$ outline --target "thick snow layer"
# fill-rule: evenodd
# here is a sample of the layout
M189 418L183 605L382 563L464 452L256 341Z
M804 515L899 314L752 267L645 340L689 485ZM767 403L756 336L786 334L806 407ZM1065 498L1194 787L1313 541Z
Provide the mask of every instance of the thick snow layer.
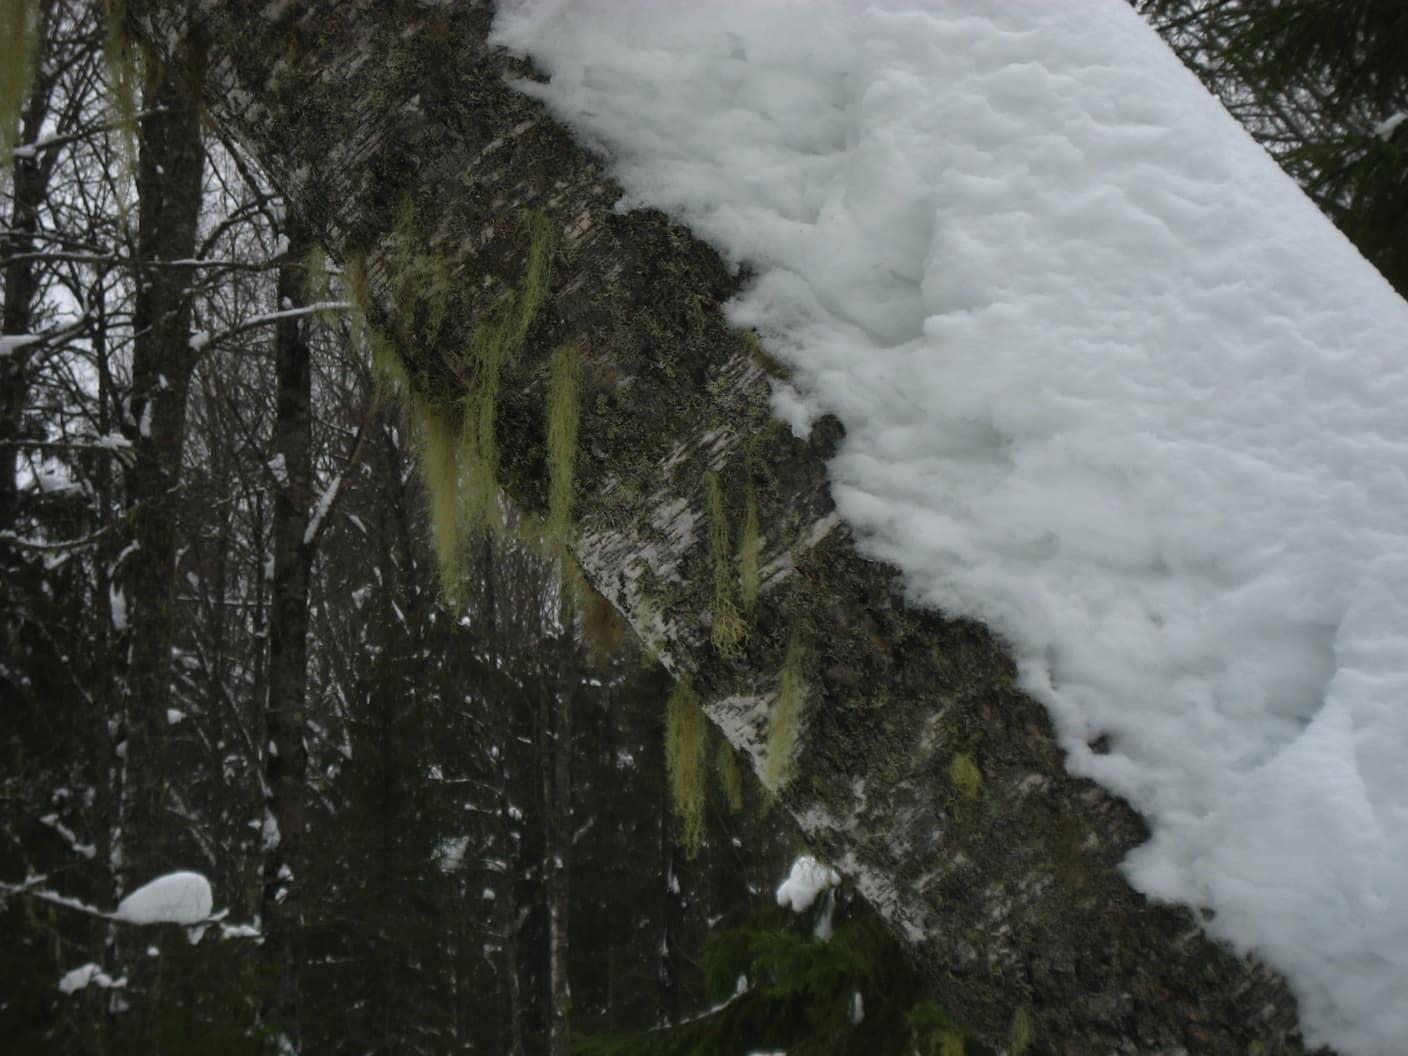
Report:
M833 868L819 863L813 856L803 855L794 862L787 878L779 886L776 892L776 901L779 906L787 906L795 913L801 913L809 909L818 896L840 882L840 876Z
M185 925L196 925L210 918L213 906L212 890L208 881L202 874L180 871L161 876L123 898L112 916L116 920L139 925L169 923Z
M774 405L800 428L820 409L842 418L848 438L831 468L835 499L870 554L899 565L917 601L983 620L1010 639L1025 686L1050 708L1074 772L1096 778L1147 815L1154 837L1126 863L1132 883L1151 895L1215 909L1211 930L1287 972L1311 1034L1356 1055L1401 1052L1408 1010L1408 675L1408 308L1120 0L501 0L496 39L535 58L552 82L523 85L608 154L629 198L677 215L757 278L729 311L795 367L795 390L779 391Z

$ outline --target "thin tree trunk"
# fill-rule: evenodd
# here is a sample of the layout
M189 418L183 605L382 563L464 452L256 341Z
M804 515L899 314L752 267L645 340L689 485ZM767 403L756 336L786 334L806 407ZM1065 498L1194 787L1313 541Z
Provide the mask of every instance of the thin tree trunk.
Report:
M171 653L175 635L174 603L181 461L185 437L187 397L194 358L190 345L191 300L184 270L161 267L162 262L189 259L194 253L204 157L197 110L202 60L193 44L187 39L156 74L143 105L150 115L141 122L138 179L139 234L136 271L135 340L127 428L133 447L133 465L126 481L132 544L124 565L130 648L125 714L128 782L123 845L124 873L129 886L190 862L165 804L172 771L168 756L168 709L171 705Z
M542 801L545 835L544 869L548 922L549 985L548 1050L550 1056L568 1056L570 1049L570 984L568 972L571 837L571 704L573 688L569 683L572 673L570 638L556 643L562 655L557 674L540 698Z
M311 362L302 318L285 318L275 325L276 404L274 430L273 578L269 638L269 680L264 718L267 737L265 797L266 818L273 819L266 838L261 912L266 985L264 1019L269 1031L298 1049L302 945L300 940L307 776L306 723L308 600L313 551L308 529L313 498L311 450ZM277 290L280 308L289 309L306 303L304 258L308 248L300 225L291 217L286 223L287 248L280 267Z
M5 230L0 231L0 265L3 269L4 296L0 311L0 335L24 335L30 333L38 288L38 262L33 256L40 212L52 168L52 158L46 151L13 156L11 163L11 207ZM0 356L0 532L14 529L18 503L17 468L24 412L29 400L29 363L33 352L23 344ZM50 98L56 79L51 71L40 70L36 75L20 119L20 143L31 143L39 140L50 113ZM41 5L40 40L47 34L49 3Z
M676 674L688 675L715 724L759 766L789 642L798 639L810 659L796 779L780 796L816 851L830 857L909 948L940 1005L988 1044L1006 1048L1016 1031L1051 1052L1301 1053L1294 999L1275 974L1208 939L1188 909L1151 904L1127 885L1118 865L1148 832L1129 806L1067 771L1046 711L1017 687L1015 668L999 640L979 625L908 607L897 570L863 558L829 498L826 465L842 436L835 419L822 418L804 441L770 416L766 359L718 311L740 282L713 251L655 211L613 212L621 191L577 140L508 83L531 68L487 45L492 3L352 5L310 0L269 18L264 7L202 5L198 15L217 55L210 108L252 148L334 253L365 258L371 320L390 340L417 332L425 339L398 347L421 398L444 408L464 395L470 333L521 291L543 217L555 233L554 273L516 361L505 365L497 396L499 480L523 508L546 510L545 380L554 351L573 344L583 360L572 547L581 566ZM706 473L714 473L734 532L751 497L759 511L762 587L740 642L716 647L711 614L727 611L733 554L711 551L711 529ZM132 0L155 42L187 6L174 0ZM980 796L955 795L948 773L960 753L981 770ZM415 284L440 268L450 281L420 297Z
M163 873L196 864L198 849L185 838L184 824L169 808L169 789L175 773L170 753L168 711L171 707L180 475L186 428L187 393L195 358L190 348L191 299L186 271L161 264L194 256L204 156L198 114L202 56L187 36L150 76L143 106L149 113L140 126L137 182L139 222L135 275L134 342L131 387L124 430L134 448L126 485L130 537L121 571L126 607L127 674L123 703L125 754L120 836L117 845L119 887L127 891ZM160 1053L158 1034L161 959L144 956L151 936L119 935L135 1001L118 1023L125 1045Z

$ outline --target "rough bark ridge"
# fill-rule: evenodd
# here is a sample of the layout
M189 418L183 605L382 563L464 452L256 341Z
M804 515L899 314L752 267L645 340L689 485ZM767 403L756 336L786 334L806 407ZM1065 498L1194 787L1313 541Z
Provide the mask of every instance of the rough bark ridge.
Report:
M467 351L475 325L500 315L525 274L531 215L546 214L557 237L550 290L518 359L504 365L494 409L500 481L524 508L543 511L548 502L543 406L552 351L574 343L583 363L574 550L588 576L678 674L688 675L713 721L760 765L789 641L797 639L807 691L793 780L781 798L816 845L904 937L942 1005L976 1034L1009 1053L1300 1053L1293 999L1274 974L1209 942L1188 910L1150 905L1123 882L1117 863L1146 833L1138 816L1094 785L1068 777L1044 710L1016 689L1012 662L983 627L906 607L896 571L862 558L828 498L824 462L841 437L835 421L822 421L805 442L769 417L765 374L776 365L722 321L718 307L739 283L709 248L656 212L613 213L617 192L598 160L505 82L532 69L486 46L490 4L320 2L191 6L209 50L207 106L259 156L328 247L343 260L365 257L372 324L393 335L419 397L449 413L481 377ZM160 44L187 13L186 3L131 2L134 25ZM759 524L757 597L736 563L750 503ZM431 274L449 275L448 288L425 288Z

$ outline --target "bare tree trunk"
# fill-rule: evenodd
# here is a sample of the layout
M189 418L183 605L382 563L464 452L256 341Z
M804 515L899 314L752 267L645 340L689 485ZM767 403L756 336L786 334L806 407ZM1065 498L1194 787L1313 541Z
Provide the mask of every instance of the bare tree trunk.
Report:
M170 754L168 712L171 706L180 475L186 428L187 395L195 357L190 347L191 300L185 271L161 265L194 256L204 157L198 113L203 59L187 36L149 77L139 138L138 185L139 226L135 274L134 344L131 388L124 430L133 446L133 461L125 483L130 535L121 575L126 603L127 677L123 702L126 754L121 816L119 886L128 890L166 872L195 864L196 847L185 838L184 823L170 810L169 791L174 772ZM156 1023L159 1016L161 959L144 956L150 936L130 935L124 951L136 1000L120 1025L126 1044L159 1052Z
M30 334L38 285L34 238L54 159L52 151L17 154L12 158L11 208L4 231L0 231L0 265L3 269L4 296L0 312L0 334L16 336ZM16 473L24 410L29 400L29 362L33 350L21 344L0 355L0 532L14 529L18 498ZM50 97L57 81L53 71L41 68L37 71L21 116L18 141L23 144L39 141L50 114ZM50 3L41 4L41 42L48 30ZM43 54L42 42L37 50Z
M265 715L267 737L265 798L266 834L261 914L266 985L263 1015L269 1031L299 1048L302 885L307 775L306 724L308 601L313 551L309 528L313 496L311 449L311 365L304 318L281 318L275 329L276 402L273 445L274 504L272 529L274 550L269 645L269 676ZM277 289L280 309L293 309L307 302L304 259L309 248L300 224L290 216L283 230L288 242L280 268Z
M571 991L568 972L571 845L572 841L571 730L573 655L570 636L555 643L560 653L556 676L540 695L540 759L545 836L544 871L548 919L549 1001L549 1056L569 1056Z
M506 82L533 71L486 44L491 3L351 5L314 0L277 8L204 4L197 14L212 48L209 106L261 159L324 242L345 259L364 257L371 320L398 348L421 399L449 407L473 380L463 355L476 324L527 298L523 286L545 217L558 246L541 311L527 319L520 356L502 369L495 409L500 482L525 509L548 508L545 400L553 352L572 344L583 359L573 549L583 569L676 673L687 674L718 728L759 766L789 642L798 640L810 660L795 779L781 797L816 851L828 855L908 946L941 1007L991 1045L1012 1048L1026 1036L1044 1053L1301 1053L1294 1001L1278 976L1207 939L1188 910L1149 903L1125 883L1118 863L1147 833L1133 810L1090 782L1070 777L1045 710L1017 688L1013 662L986 628L907 607L897 570L862 558L829 497L825 465L842 437L838 422L823 418L804 441L770 416L765 360L718 312L739 281L710 249L654 211L613 212L620 191L574 138ZM729 584L734 554L711 549L711 539L732 539L751 497L759 511L762 588L740 637L715 633L737 600ZM187 6L174 0L134 0L128 7L158 43ZM959 754L980 771L979 795L961 794L948 776ZM711 511L706 473L718 481L724 512ZM440 272L447 281L418 296L415 281ZM711 533L712 516L732 520Z

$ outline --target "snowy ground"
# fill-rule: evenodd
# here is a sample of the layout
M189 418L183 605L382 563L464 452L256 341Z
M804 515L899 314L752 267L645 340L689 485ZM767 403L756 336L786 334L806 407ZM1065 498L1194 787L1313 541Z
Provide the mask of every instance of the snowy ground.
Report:
M1289 974L1311 1034L1357 1056L1388 1056L1408 1028L1408 782L1402 779L1408 720L1408 308L1120 0L648 0L502 0L497 39L534 57L553 79L529 90L611 156L629 201L666 208L759 278L729 310L796 368L796 389L776 393L775 407L799 429L821 408L841 416L849 438L831 467L835 498L870 554L899 564L917 601L984 620L1012 641L1026 686L1051 709L1073 769L1125 796L1151 820L1155 836L1126 865L1141 891L1217 910L1210 929ZM1113 750L1097 756L1086 745L1104 734Z

